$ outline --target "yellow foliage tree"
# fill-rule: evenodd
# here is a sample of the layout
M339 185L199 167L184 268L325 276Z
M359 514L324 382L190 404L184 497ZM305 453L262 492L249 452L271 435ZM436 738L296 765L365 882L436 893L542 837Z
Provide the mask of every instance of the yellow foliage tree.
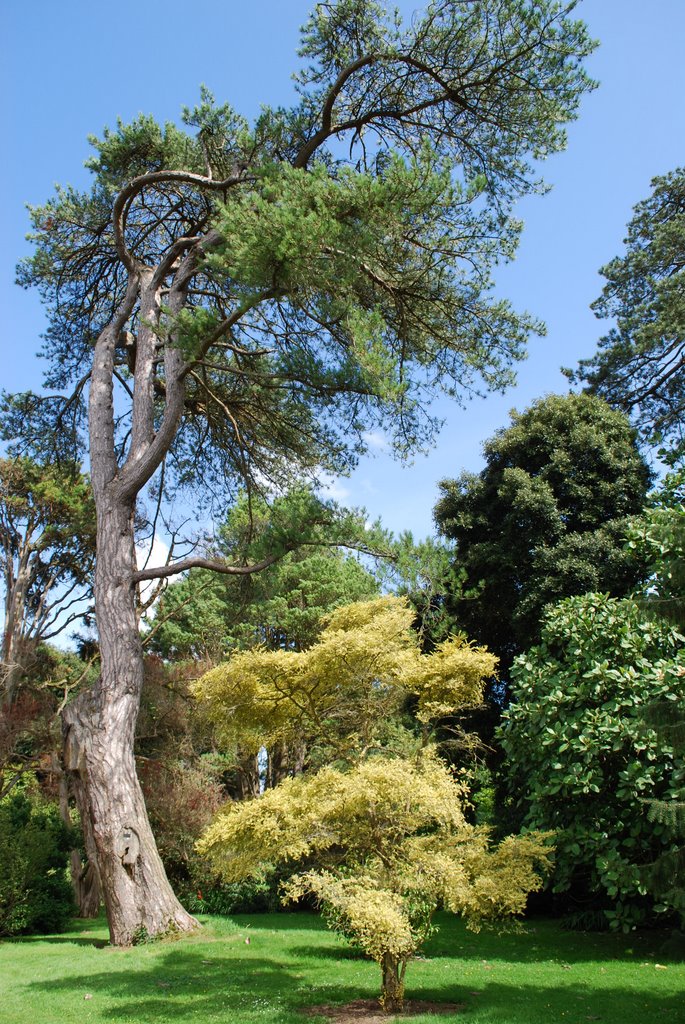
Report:
M197 847L229 881L258 875L275 864L292 865L293 873L283 890L285 900L313 894L329 922L379 963L382 974L381 1004L387 1012L402 1008L406 965L428 936L434 911L441 905L466 917L470 927L524 910L527 894L538 887L550 854L545 835L510 837L491 849L487 828L468 825L462 812L466 791L428 745L397 742L402 728L388 731L388 724L412 694L420 721L425 723L479 701L484 679L495 670L494 656L455 637L445 642L431 656L421 654L411 626L412 613L404 600L387 597L339 609L330 616L319 641L306 652L245 652L200 679L196 689L216 720L224 718L227 734L264 742L302 731L312 738L317 730L331 730L327 742L339 757L336 763L288 780L254 800L229 806L206 831Z
M431 656L421 655L418 637L411 627L415 615L405 599L388 596L341 607L327 617L326 626L317 642L304 652L256 650L238 653L195 683L195 694L224 742L251 752L282 742L302 744L309 749L311 765L336 761L355 763L378 747L387 748L399 712L410 696L414 698L417 720L427 725L430 721L481 701L483 680L494 673L497 661L486 649L474 647L458 636L442 642Z

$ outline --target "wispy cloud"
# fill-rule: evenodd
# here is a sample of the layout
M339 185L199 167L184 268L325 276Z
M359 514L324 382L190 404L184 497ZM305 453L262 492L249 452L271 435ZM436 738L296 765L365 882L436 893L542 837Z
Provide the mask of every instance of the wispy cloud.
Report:
M389 450L389 444L384 434L380 431L366 431L362 436L364 441L372 452L385 452Z
M338 502L345 502L351 497L351 491L349 487L344 484L340 478L325 476L321 480L321 484L319 489L322 497L331 499Z

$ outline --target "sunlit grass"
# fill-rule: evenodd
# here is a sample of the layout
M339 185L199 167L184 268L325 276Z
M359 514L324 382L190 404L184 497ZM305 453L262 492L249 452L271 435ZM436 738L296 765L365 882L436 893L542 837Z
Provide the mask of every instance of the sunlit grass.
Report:
M347 1002L378 995L379 973L376 965L357 957L312 914L276 914L204 919L205 928L199 937L120 950L108 947L105 922L79 922L65 935L0 942L0 1020L19 1024L153 1024L201 1022L205 1024L304 1024L303 1007ZM661 959L658 951L664 936L654 933L619 936L565 932L549 920L529 923L521 934L468 933L461 923L445 915L440 917L440 930L425 951L425 957L411 964L407 974L407 997L464 1003L465 1011L439 1018L445 1024L532 1024L597 1021L607 1024L685 1024L685 964ZM415 1021L435 1024L436 1017L422 1016Z

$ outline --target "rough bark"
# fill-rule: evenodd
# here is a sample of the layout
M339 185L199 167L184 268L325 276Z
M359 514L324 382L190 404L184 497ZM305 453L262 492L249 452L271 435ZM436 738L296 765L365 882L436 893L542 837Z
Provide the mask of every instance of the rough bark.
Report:
M266 784L267 788L274 788L287 778L289 773L289 754L288 747L285 741L282 740L277 742L268 751L268 759Z
M24 639L21 612L26 600L30 577L28 558L28 546L24 545L20 555L17 573L14 578L11 570L12 560L6 554L5 591L5 623L2 646L1 666L0 670L2 683L2 705L9 709L15 700L27 661L27 650L29 646Z
M72 824L69 808L70 800L70 778L72 782L72 794L80 814L86 858L84 863L80 849L72 849L70 856L70 876L79 918L94 918L98 915L102 899L102 893L95 844L89 817L87 815L80 781L75 773L67 773L60 767L56 755L53 760L53 770L59 774L59 803L61 819L68 825Z
M80 866L79 874L75 876L76 886L76 895L79 918L88 919L96 918L98 916L102 900L102 893L99 872L93 860L88 859L85 865L81 863L79 854L79 865L73 864L74 868Z
M268 767L266 784L267 788L274 788L287 778L295 777L303 772L306 761L307 753L306 747L303 743L289 742L282 740L275 744L268 752Z
M92 691L83 693L63 710L65 740L64 762L77 792L82 794L85 829L91 831L100 874L111 939L114 945L125 945L173 931L189 931L198 927L196 920L183 909L170 887L151 830L134 762L134 736L143 679L143 664L132 578L134 564L133 503L119 500L104 504L98 511L98 563L96 573L96 608L101 658L101 675Z

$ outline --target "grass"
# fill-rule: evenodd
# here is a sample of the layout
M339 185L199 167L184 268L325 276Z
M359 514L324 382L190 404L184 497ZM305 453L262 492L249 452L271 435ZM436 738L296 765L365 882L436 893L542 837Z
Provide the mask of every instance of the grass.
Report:
M206 926L200 936L122 950L108 947L105 921L77 922L63 935L10 940L0 943L0 1019L17 1024L264 1024L306 1024L301 1007L373 997L378 994L379 972L376 965L356 956L312 914L275 914L202 919ZM621 936L564 932L553 921L532 921L521 934L468 933L461 922L445 915L423 958L408 966L407 997L466 1003L466 1009L457 1015L413 1017L414 1024L533 1024L602 1022L608 1024L685 1024L685 964L660 958L659 947L665 936L654 933Z

